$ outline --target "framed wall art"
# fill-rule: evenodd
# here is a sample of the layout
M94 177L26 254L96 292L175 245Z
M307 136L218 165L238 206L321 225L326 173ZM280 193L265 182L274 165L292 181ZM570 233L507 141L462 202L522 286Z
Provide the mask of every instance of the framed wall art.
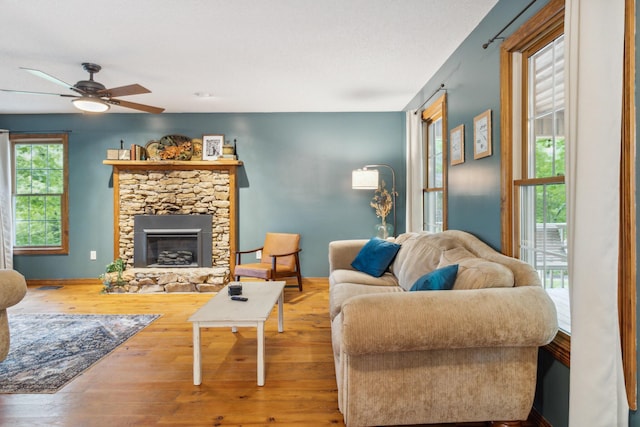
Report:
M464 163L464 124L462 124L451 130L450 135L450 151L451 165L455 165L459 164Z
M474 159L478 159L490 156L492 155L492 145L491 114L491 110L489 109L475 117L474 118Z
M202 140L202 160L216 160L223 154L224 136L223 134L215 134L211 135L203 135Z

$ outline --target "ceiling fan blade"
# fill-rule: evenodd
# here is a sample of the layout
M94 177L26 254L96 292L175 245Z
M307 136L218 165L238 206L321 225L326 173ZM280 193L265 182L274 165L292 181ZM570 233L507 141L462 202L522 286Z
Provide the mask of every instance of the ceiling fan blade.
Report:
M96 92L101 96L116 97L123 96L150 93L151 91L142 86L138 84L129 85L113 88L101 90Z
M134 109L151 113L157 114L161 113L166 109L157 107L136 103L125 101L119 99L115 99L111 98L113 99L103 100L106 102L113 105L117 105L122 107Z
M78 96L76 95L68 94L48 93L44 92L40 92L26 91L18 90L0 89L0 91L16 93L24 94L45 95L50 95L64 97L71 97L73 98Z
M46 73L39 70L21 67L20 68L36 76L47 80L53 83L57 84L75 92L84 93L76 88L72 85L61 80L51 75Z

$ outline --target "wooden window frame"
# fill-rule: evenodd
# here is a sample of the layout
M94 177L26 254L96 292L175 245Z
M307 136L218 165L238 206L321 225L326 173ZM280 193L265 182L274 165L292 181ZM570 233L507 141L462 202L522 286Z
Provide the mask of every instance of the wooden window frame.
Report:
M61 244L58 246L41 246L19 247L14 246L13 251L15 255L69 255L69 237L68 192L68 134L17 134L10 136L11 148L11 158L12 178L15 183L15 145L20 144L53 143L62 144L63 148L63 193L61 197ZM15 184L12 190L12 195L15 194Z
M636 311L636 261L635 155L635 0L625 0L625 47L622 128L622 152L620 180L621 204L619 282L619 316L624 376L629 406L631 410L637 410ZM514 76L514 61L518 60L519 55L539 40L552 33L564 25L565 0L549 0L551 1L502 43L500 55L501 93L501 191L502 253L511 256L517 256L514 249L516 245L513 238L515 231L514 210L513 165L515 128L521 124L514 122L522 118L514 118L514 103L513 81L520 76ZM571 340L569 335L560 330L553 342L545 347L557 360L569 367Z
M448 230L447 197L448 165L448 139L447 110L446 93L444 93L422 112L422 118L423 124L427 130L429 125L440 119L442 120L442 138L443 162L442 181L443 187L430 187L428 176L429 153L428 132L423 132L424 156L423 199L423 213L424 211L424 197L425 193L434 192L442 192L442 226L443 230Z

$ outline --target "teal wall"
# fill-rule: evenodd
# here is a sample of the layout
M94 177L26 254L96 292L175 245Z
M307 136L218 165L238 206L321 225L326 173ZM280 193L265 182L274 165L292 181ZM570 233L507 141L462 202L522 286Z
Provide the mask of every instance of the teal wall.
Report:
M102 164L108 148L117 148L121 139L126 147L133 143L144 145L148 141L169 134L181 134L196 138L208 133L222 133L229 140L237 139L237 152L244 165L239 171L239 249L250 249L260 246L267 231L301 233L301 260L303 277L328 277L327 247L330 240L371 237L377 218L369 203L374 192L351 190L351 171L366 164L388 163L394 168L398 177L398 230L404 231L405 115L401 112L379 113L165 114L160 115L111 113L95 116L76 114L32 115L0 115L0 129L35 132L69 130L69 185L70 255L14 256L14 267L29 279L78 278L97 277L113 257L113 190L111 186L111 167ZM98 259L90 262L88 253L97 250Z
M490 39L527 5L529 1L500 0L480 24L457 49L409 105L408 109L416 108L444 82L447 93L447 117L449 130L463 123L465 127L465 163L448 168L448 226L452 229L460 229L473 233L499 251L501 244L500 198L500 67L500 39L493 43L485 50L481 46ZM540 356L538 384L534 407L555 427L568 426L569 369L542 350ZM492 109L492 125L493 153L491 157L473 160L473 117L488 109ZM507 37L548 2L538 1L502 34Z
M496 249L500 249L501 235L500 205L500 39L485 49L481 47L522 10L530 2L502 0L490 12L480 24L458 48L408 105L406 109L415 109L443 83L447 93L447 125L450 130L464 123L465 139L465 163L448 167L448 228L465 230L477 236ZM473 117L491 108L492 124L493 156L473 160ZM502 35L507 36L548 2L539 0Z

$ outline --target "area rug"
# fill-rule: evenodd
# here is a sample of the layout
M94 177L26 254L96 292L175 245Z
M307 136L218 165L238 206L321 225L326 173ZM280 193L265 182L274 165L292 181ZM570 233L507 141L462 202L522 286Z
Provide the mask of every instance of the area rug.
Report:
M9 322L11 338L10 350L6 359L0 363L0 393L54 393L160 316L156 314L146 315L87 315L65 314L9 314Z

